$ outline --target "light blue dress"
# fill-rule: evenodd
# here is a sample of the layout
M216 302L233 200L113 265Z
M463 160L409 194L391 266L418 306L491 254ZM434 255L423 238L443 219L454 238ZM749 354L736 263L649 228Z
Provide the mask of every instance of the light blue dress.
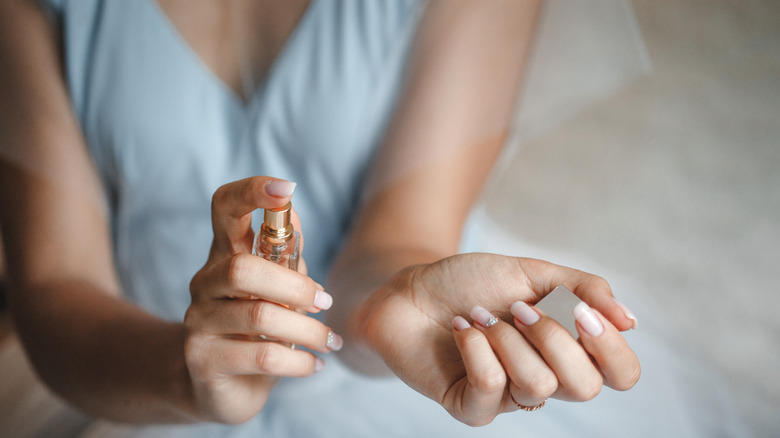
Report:
M211 240L210 197L220 185L248 176L269 175L298 182L294 203L302 219L306 241L304 256L312 276L322 283L354 209L365 170L382 133L397 92L419 9L415 1L351 2L313 1L262 84L246 104L214 75L177 32L155 2L149 0L115 1L64 1L59 11L66 51L65 71L73 105L104 183L110 203L118 269L127 297L166 318L181 319L189 303L188 278L204 263Z
M324 283L331 262L348 227L368 165L384 132L402 81L406 60L422 8L414 0L314 0L259 88L245 104L209 70L176 31L159 7L152 0L53 0L47 4L63 38L65 74L72 104L105 187L112 227L117 268L127 298L162 317L180 321L189 303L189 279L204 263L211 243L210 198L218 186L252 175L270 175L298 182L294 202L302 220L306 241L304 256L313 278ZM699 423L713 420L711 414L697 415L701 399L689 404L682 388L688 374L660 373L628 394L606 390L596 401L584 405L555 402L539 412L503 415L486 428L473 429L452 419L442 408L394 379L368 379L354 374L328 356L326 369L311 378L284 380L274 391L266 408L254 420L236 427L217 425L130 427L95 421L82 432L84 436L378 437L543 436L706 436L724 426ZM661 370L692 369L662 355L650 361ZM637 350L654 356L658 349L649 339Z

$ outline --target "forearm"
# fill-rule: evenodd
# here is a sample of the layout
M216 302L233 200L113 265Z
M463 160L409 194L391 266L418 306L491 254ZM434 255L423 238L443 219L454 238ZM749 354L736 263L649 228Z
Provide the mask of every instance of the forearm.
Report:
M183 353L184 329L182 324L166 322L147 313L131 304L101 292L91 285L74 281L28 287L12 294L11 309L20 335L30 358L40 376L54 391L88 414L121 422L140 423L196 422L192 403L190 384Z

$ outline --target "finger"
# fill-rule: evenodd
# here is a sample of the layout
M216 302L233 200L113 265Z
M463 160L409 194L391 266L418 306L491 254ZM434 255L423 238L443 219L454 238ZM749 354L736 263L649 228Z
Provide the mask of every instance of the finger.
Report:
M471 310L471 315L475 322L475 326L484 334L493 350L498 356L511 381L517 389L514 393L514 400L525 406L535 406L547 399L555 392L558 386L558 380L556 375L532 345L511 325L497 318L484 308L478 306Z
M554 395L558 398L576 401L590 400L600 393L603 383L603 377L583 348L569 333L566 329L553 319L548 317L536 309L519 300L511 306L511 312L515 319L515 325L520 332L539 352L557 377L560 386Z
M583 346L590 354L598 365L604 377L606 384L615 390L627 390L633 387L638 380L641 373L640 364L636 354L632 351L623 337L612 324L607 321L597 310L591 308L584 303L579 303L574 310L577 328Z
M340 350L343 344L343 339L320 321L306 315L264 300L224 300L213 302L206 318L204 318L204 329L214 334L225 335L263 336L325 353Z
M324 368L324 361L311 353L300 350L296 350L275 342L256 342L216 337L212 337L207 348L203 352L209 355L209 363L211 367L224 375L255 375L259 374L289 377L303 377L308 376Z
M220 260L206 267L193 278L191 285L193 301L199 301L213 299L238 298L261 299L311 312L316 312L330 308L333 302L331 295L324 291L320 285L307 276L250 254L240 253Z
M304 258L300 257L298 261L298 272L304 275L308 275L308 270L307 265Z
M451 412L454 417L467 424L474 426L484 425L493 420L497 414L503 411L502 402L506 386L506 374L502 366L484 335L472 327L464 318L457 316L453 321L453 334L456 345L461 355L466 373L466 379L461 381L463 386L460 391L449 391L448 394L457 394L461 398L456 402L444 404L454 407L455 412Z
M241 252L251 252L253 233L251 229L251 212L259 208L276 208L284 206L290 199L295 187L295 183L275 178L263 176L256 176L229 183L220 187L214 194L212 200L212 223L214 234L214 241L213 250L219 252L227 254L235 254Z
M525 272L534 292L536 292L540 299L548 294L559 285L563 284L581 299L600 311L603 315L621 331L636 328L636 319L632 313L615 299L610 285L604 278L582 271L571 268L553 264L542 260L520 258L521 269Z

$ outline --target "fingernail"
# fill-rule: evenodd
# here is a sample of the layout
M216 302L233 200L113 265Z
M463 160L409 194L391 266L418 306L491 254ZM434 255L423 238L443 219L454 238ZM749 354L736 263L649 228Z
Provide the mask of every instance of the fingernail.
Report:
M510 309L513 316L525 326L529 326L537 322L540 318L539 314L534 311L528 304L522 301L518 301L513 303Z
M496 317L483 307L479 306L476 306L470 310L470 315L476 322L485 327L491 327L498 323L498 318Z
M615 302L621 309L624 313L627 318L632 320L633 323L631 329L635 329L634 330L638 328L638 321L634 314L624 305L619 301L616 298L612 297Z
M322 310L326 310L330 308L333 304L333 300L332 296L323 290L317 290L315 294L313 305L317 308Z
M333 331L329 331L327 335L326 346L332 351L340 351L343 346L343 338L339 335L335 334Z
M470 325L466 319L460 316L455 316L452 321L453 326L456 330L460 331L466 329L470 327Z
M320 358L319 357L315 359L315 372L318 372L322 370L325 366L325 365L324 361Z
M573 312L575 319L590 336L597 337L603 333L604 329L600 321L592 309L584 302L580 302L574 307Z
M297 184L293 182L282 180L272 180L265 185L265 191L268 195L276 197L283 197L283 198L292 196Z

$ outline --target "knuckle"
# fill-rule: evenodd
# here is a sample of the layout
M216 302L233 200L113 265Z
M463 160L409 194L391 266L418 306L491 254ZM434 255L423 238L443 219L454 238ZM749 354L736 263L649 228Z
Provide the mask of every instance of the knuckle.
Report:
M491 393L501 391L505 388L507 379L506 374L503 369L497 369L482 373L474 378L472 385L478 392Z
M198 322L202 320L202 316L203 312L199 307L190 305L187 309L184 316L183 323L188 332L195 330L198 324Z
M590 287L597 290L602 290L611 293L611 287L608 281L604 278L600 276L592 274L588 281Z
M558 380L554 373L550 372L539 372L525 388L525 392L530 399L537 399L541 400L546 399L552 395L558 389Z
M496 416L484 414L482 415L465 415L458 419L463 423L471 427L481 427L486 425L492 422L495 417Z
M600 394L603 384L603 380L600 375L595 375L587 379L583 379L572 392L572 396L579 401L588 401L593 399Z
M588 401L586 400L591 400L598 396L599 395L601 391L603 386L601 384L597 385L593 385L589 387L583 395L583 400Z
M240 253L234 255L230 258L226 273L226 279L228 284L231 288L241 290L251 275L251 261L248 257L255 257L248 254Z
M228 191L228 184L226 184L221 186L213 193L211 201L211 205L212 211L218 208L218 206L222 203L225 198Z
M194 376L202 376L207 373L208 366L209 362L204 340L198 336L192 336L188 335L185 340L184 345L184 351L185 363L190 373Z
M200 291L203 289L203 285L205 281L204 276L204 270L202 269L194 275L190 281L189 288L191 298L194 302L200 295Z
M260 328L265 322L268 318L268 314L269 308L266 301L262 300L255 300L252 304L250 308L249 316L250 320L249 323L251 327Z
M277 361L277 355L274 353L270 343L265 342L259 344L255 354L255 363L257 368L261 373L270 374L274 368Z
M547 261L539 259L529 258L522 258L522 263L527 271L532 272L541 272L546 274L551 273L557 268L557 266Z
M558 381L556 376L552 373L546 373L539 380L535 386L537 391L536 398L541 399L545 399L551 396L557 390L558 386Z
M455 406L448 407L447 410L453 418L466 425L472 427L479 427L484 426L492 422L496 418L496 413L487 412L483 410L466 408L465 406L458 402Z

